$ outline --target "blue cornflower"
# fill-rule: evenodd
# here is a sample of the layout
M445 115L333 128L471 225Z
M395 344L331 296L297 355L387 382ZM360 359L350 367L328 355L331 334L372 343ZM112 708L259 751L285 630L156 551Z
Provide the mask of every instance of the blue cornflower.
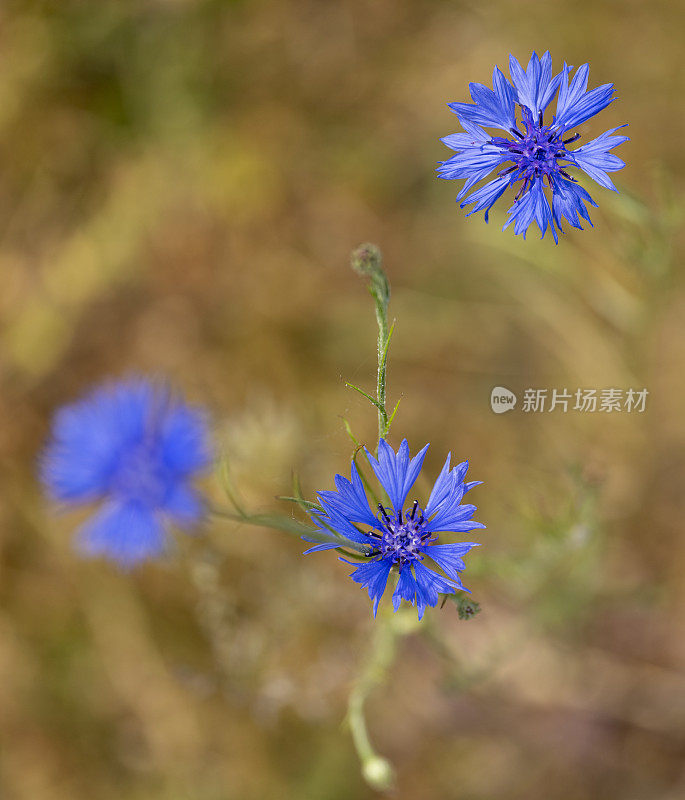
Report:
M589 68L587 63L578 68L569 85L569 74L573 68L565 64L561 72L553 76L551 55L547 51L540 59L534 51L525 72L515 57L510 56L511 84L497 66L493 71L493 90L481 84L471 83L469 87L473 103L450 103L449 107L458 117L464 131L441 139L456 154L438 165L437 171L442 179L464 179L465 183L457 197L461 207L474 206L467 216L484 210L486 223L490 208L508 188L518 186L504 229L514 222L514 234L525 233L534 221L539 225L543 239L549 225L556 243L564 217L573 227L581 228L580 217L591 223L586 204L597 205L568 170L575 168L582 170L601 186L617 191L607 173L621 169L626 164L609 152L629 137L612 135L624 125L611 129L581 147L569 149L580 137L580 133L571 131L608 106L613 100L613 83L587 91ZM545 111L558 91L556 111L550 122L545 123ZM503 129L507 136L492 136L485 128ZM498 170L496 176L473 191L493 170Z
M371 510L361 478L353 460L351 467L351 482L339 474L335 476L336 491L317 492L321 509L309 512L325 540L304 553L342 547L356 550L367 558L351 574L353 580L365 587L374 603L374 616L392 570L396 569L399 574L392 601L396 612L403 598L417 606L420 620L427 606L436 606L439 593L452 594L457 589L469 591L462 585L459 574L465 567L462 557L478 543L468 542L437 544L440 532L463 532L485 527L471 518L477 507L460 503L465 493L482 482L463 483L469 462L450 468L450 453L423 509L417 501L406 507L407 497L420 472L429 444L410 460L408 441L403 440L397 453L381 438L376 460L367 449L365 454L390 501L390 507L379 504L376 513Z
M165 552L168 539L166 528L170 521L186 529L202 518L203 502L190 484L192 477L210 464L211 454L207 425L203 414L173 395L168 387L143 378L130 378L100 385L78 401L62 408L54 416L51 438L40 460L40 477L51 498L72 505L100 502L100 509L82 525L77 535L77 548L86 555L108 557L126 568Z

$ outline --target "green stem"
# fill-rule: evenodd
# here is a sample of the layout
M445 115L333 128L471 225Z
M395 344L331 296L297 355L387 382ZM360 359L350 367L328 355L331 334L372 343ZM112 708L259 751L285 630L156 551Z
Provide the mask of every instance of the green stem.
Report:
M368 280L368 289L374 299L377 324L378 328L377 349L377 371L376 400L365 394L378 410L378 439L383 438L387 435L390 423L385 405L386 401L386 388L387 354L392 329L388 330L388 319L387 315L390 296L390 287L386 276L383 270L381 253L378 247L370 243L364 243L354 250L351 255L351 265L354 270ZM358 387L351 387L364 394Z
M314 535L318 533L318 529L304 524L291 517L276 513L261 513L257 514L237 513L215 506L210 506L210 513L215 517L227 519L240 524L245 524L265 528L270 528L285 532L298 537L305 535Z
M373 788L383 791L391 789L394 779L394 771L392 765L375 751L370 739L364 712L364 707L367 699L373 689L383 683L395 658L397 647L398 630L392 615L386 613L375 621L370 650L368 656L349 696L347 721L351 732L354 746L360 761L364 778Z
M403 623L404 616L384 608L375 621L369 652L348 699L348 721L355 749L360 759L363 777L376 790L385 791L391 789L394 779L394 771L391 763L376 752L370 739L365 716L365 703L371 692L385 681L396 656L398 639L413 628ZM355 249L351 258L352 267L360 274L369 279L369 291L374 300L378 332L377 341L377 368L376 399L356 386L348 385L367 398L377 408L378 422L378 441L376 447L377 454L380 440L386 437L397 408L389 416L386 407L387 377L387 356L393 328L388 326L388 308L390 296L390 287L382 267L380 250L374 245L366 244ZM367 486L366 481L361 471L362 479Z
M388 333L387 311L388 305L387 301L375 294L376 316L378 331L377 356L378 360L377 373L377 385L376 396L378 407L378 436L379 440L387 435L388 423L388 416L385 408L386 400L386 381Z
M232 647L232 624L235 611L230 596L222 585L221 571L226 555L215 547L209 539L204 541L201 551L192 553L190 561L190 576L197 593L197 601L195 607L196 616L210 643L223 680L228 679L231 673Z

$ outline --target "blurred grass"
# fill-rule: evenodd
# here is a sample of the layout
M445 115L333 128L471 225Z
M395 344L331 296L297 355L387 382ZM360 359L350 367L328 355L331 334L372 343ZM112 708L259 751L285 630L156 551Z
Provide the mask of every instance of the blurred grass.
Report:
M649 798L675 800L684 794L683 514L685 310L683 276L683 2L476 3L416 2L338 3L159 0L144 2L24 2L0 7L0 481L0 646L1 794L11 800L196 800L367 797L342 720L349 686L372 625L367 600L334 558L300 559L301 544L276 532L222 527L178 547L196 567L171 562L127 576L75 559L68 544L76 519L47 510L35 485L34 462L54 409L103 376L135 369L167 374L194 399L209 402L246 502L262 511L275 507L274 495L289 492L293 465L308 489L323 488L348 462L349 446L339 414L348 417L359 437L374 438L375 416L343 380L372 387L375 362L373 313L362 285L347 267L349 249L365 239L380 243L393 287L391 311L398 319L390 354L389 403L403 397L395 428L416 448L431 440L427 472L437 472L447 449L471 460L485 542L464 577L484 609L473 622L461 623L450 605L433 617L440 653L422 636L405 642L391 682L370 703L372 735L398 766L401 798L549 798ZM456 186L436 180L431 169L444 155L437 138L457 128L444 103L465 97L468 81L487 81L494 63L549 47L556 62L591 63L591 82L616 82L619 98L587 132L630 122L619 196L597 189L594 229L569 233L558 246L499 233L503 215L465 221L453 202ZM492 415L487 402L491 387L648 387L650 394L645 415Z

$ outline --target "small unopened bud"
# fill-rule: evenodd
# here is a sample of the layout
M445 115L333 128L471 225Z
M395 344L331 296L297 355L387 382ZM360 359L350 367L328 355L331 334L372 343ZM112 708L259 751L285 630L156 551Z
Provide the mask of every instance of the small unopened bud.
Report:
M382 258L380 249L375 244L369 243L365 243L358 246L351 254L351 265L354 271L363 276L369 276L382 269Z
M374 297L386 308L390 298L390 287L383 269L381 251L374 243L364 243L356 248L351 255L351 268L360 275L370 279L369 289Z
M362 773L364 778L370 786L380 791L385 791L391 788L394 782L394 770L389 761L379 756L374 756L365 760L362 765Z
M460 597L456 599L457 610L459 618L463 620L468 620L480 612L480 604L474 600L467 599Z

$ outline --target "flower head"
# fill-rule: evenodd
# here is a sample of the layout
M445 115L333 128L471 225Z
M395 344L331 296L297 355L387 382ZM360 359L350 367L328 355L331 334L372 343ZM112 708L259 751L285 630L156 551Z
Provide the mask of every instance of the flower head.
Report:
M613 100L613 83L587 91L589 65L579 66L569 84L571 67L565 64L560 72L553 76L551 55L546 51L541 59L533 52L525 72L515 57L510 56L511 84L497 66L493 73L493 89L473 82L469 87L473 103L449 103L465 131L441 139L456 154L438 165L437 171L442 179L464 179L465 183L457 197L461 207L474 206L467 216L484 210L487 223L490 207L511 187L516 190L504 229L513 223L515 234L525 234L532 223L536 221L543 238L549 226L556 243L564 217L573 227L581 228L581 217L591 224L586 204L597 205L571 172L580 169L601 186L617 191L607 173L621 169L626 164L609 152L629 138L613 134L623 126L611 129L584 145L574 149L570 147L582 136L574 129L608 106ZM558 92L556 109L550 120L548 107ZM485 128L501 129L506 135L491 135ZM496 169L496 176L479 186Z
M203 414L172 395L168 387L143 378L133 378L101 385L76 402L60 409L54 416L51 438L41 458L40 467L41 480L52 499L71 505L99 502L100 507L79 530L77 540L78 549L86 555L109 557L125 568L162 554L167 546L167 522L187 528L201 519L203 509L201 499L191 486L191 478L209 464L211 456L207 426Z
M376 512L371 510L363 482L353 461L351 468L351 481L339 474L335 476L336 491L319 491L320 510L312 510L311 515L324 540L305 552L345 547L358 551L364 559L351 574L353 580L365 587L374 603L375 614L392 570L396 570L399 578L391 601L396 612L402 599L417 605L420 620L427 606L436 606L439 593L452 594L457 589L465 591L458 574L466 567L462 558L477 543L467 542L438 544L440 532L467 532L485 526L471 519L476 506L461 503L464 494L481 482L463 483L469 463L465 462L451 468L449 455L424 507L416 500L407 504L407 497L420 472L428 445L411 459L407 440L403 440L397 453L381 438L377 459L366 449L366 456L378 480L388 496L390 505L379 504Z

